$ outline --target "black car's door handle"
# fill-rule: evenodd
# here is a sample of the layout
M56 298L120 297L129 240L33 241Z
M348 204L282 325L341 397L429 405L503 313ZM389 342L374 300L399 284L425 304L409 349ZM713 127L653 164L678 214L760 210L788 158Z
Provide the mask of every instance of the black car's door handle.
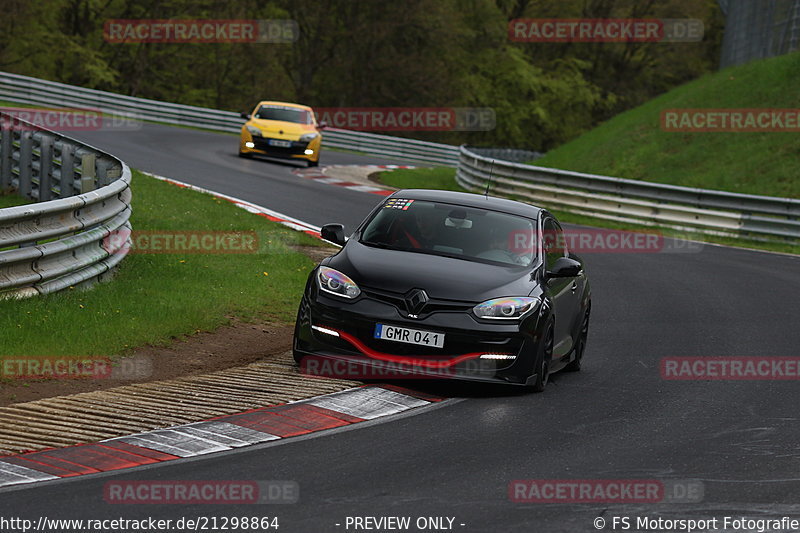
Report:
M571 288L571 289L573 292L577 290L578 286L578 285L576 281L573 281Z

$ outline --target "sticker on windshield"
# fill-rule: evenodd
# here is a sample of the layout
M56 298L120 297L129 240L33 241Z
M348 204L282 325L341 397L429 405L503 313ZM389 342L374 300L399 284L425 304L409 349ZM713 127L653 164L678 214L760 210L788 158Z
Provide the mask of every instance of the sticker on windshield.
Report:
M271 104L265 104L260 106L260 109L276 109L283 110L298 111L302 111L303 109L298 107L290 106L286 106Z
M383 206L384 209L389 208L407 210L414 200L405 199L397 198L388 199Z

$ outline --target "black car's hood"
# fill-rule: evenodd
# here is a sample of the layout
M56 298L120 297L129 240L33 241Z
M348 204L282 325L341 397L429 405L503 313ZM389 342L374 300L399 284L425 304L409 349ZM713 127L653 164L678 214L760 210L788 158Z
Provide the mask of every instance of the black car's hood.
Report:
M507 267L421 253L389 250L367 246L351 239L340 253L322 263L345 273L361 286L384 290L402 294L414 288L424 289L431 298L477 302L500 296L527 296L536 285L531 279L531 268Z

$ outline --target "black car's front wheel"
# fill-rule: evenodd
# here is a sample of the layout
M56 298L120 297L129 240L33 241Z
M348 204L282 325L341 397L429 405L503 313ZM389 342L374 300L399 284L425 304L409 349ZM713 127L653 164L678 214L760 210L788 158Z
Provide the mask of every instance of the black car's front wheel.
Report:
M542 392L545 388L548 381L550 365L552 359L554 343L554 329L551 322L546 331L547 331L544 337L544 341L539 348L534 365L534 369L536 372L536 377L534 381L528 384L528 388L533 392Z
M574 358L564 369L572 372L581 371L582 360L586 345L588 335L590 312L590 308L587 308L585 313L574 349Z

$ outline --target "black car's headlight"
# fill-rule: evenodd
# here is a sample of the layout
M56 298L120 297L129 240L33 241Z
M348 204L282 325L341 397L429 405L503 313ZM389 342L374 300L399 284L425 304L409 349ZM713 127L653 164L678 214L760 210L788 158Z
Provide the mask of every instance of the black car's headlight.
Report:
M517 320L533 310L538 306L539 301L537 298L525 297L506 297L488 300L473 307L473 313L479 318L486 319L509 320Z
M346 298L351 299L358 297L361 292L355 282L346 275L334 269L324 266L320 266L318 270L317 277L318 284L320 289L325 292Z
M246 128L249 133L253 136L262 137L263 135L260 129L254 126L248 125L247 124Z
M315 139L319 134L315 132L310 133L304 134L299 137L299 141L302 142L309 142Z

